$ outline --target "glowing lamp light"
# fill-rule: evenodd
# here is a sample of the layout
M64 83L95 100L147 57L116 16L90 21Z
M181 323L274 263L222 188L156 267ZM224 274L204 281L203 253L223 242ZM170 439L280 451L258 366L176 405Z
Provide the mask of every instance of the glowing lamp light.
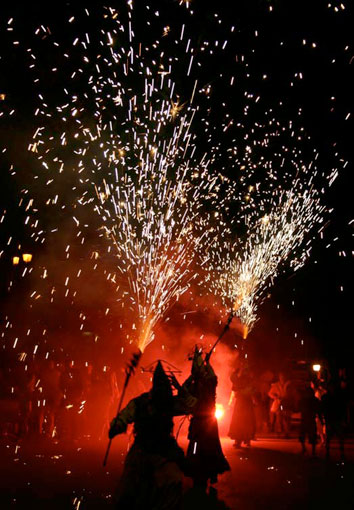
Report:
M216 404L215 414L215 418L218 420L222 419L225 413L224 408L222 404Z
M2 93L0 93L0 100L3 101L6 99L6 94Z
M314 372L319 372L321 369L321 365L319 364L313 364L312 368Z
M20 260L20 257L18 256L14 256L12 259L13 266L14 265L18 265Z
M29 254L25 253L23 254L22 255L23 260L26 264L27 263L31 262L32 258L32 254Z

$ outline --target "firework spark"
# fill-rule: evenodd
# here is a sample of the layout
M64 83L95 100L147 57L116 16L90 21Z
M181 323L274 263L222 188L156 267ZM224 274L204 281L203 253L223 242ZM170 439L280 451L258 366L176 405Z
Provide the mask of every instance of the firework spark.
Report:
M243 290L220 291L244 316L245 300L252 299L247 310L255 312L265 290L286 258L295 268L298 260L270 242L280 231L286 240L291 230L279 220L285 213L302 215L293 208L296 201L306 203L304 188L294 192L292 204L286 191L299 172L307 183L319 154L312 152L310 165L305 151L314 146L304 127L302 97L297 95L298 86L306 83L307 75L304 69L291 69L283 96L291 98L290 102L269 96L269 85L276 82L275 74L263 58L262 35L264 26L237 30L216 14L200 25L212 27L199 31L199 22L185 1L182 8L174 1L168 9L128 3L119 9L78 9L71 7L60 12L57 20L35 26L11 16L4 28L8 37L1 51L11 60L2 75L9 75L12 64L19 76L32 76L32 83L15 95L1 89L1 119L4 125L15 125L22 105L17 95L26 96L35 115L27 113L33 134L26 160L11 166L10 174L21 186L19 203L26 233L30 231L30 252L34 254L33 261L24 265L21 254L25 251L9 216L14 210L11 199L1 211L0 222L6 238L1 247L0 258L19 258L16 275L32 281L26 302L30 307L61 303L64 308L78 306L79 332L85 331L90 311L84 310L98 281L109 281L108 291L101 293L100 315L115 328L117 314L125 317L134 331L133 336L122 334L121 344L132 339L144 348L153 337L154 330L171 305L186 289L201 267L213 277L217 265L226 274L243 274ZM225 255L225 263L218 262L208 267L204 254L210 256L212 244L233 247ZM326 182L318 187L332 185L340 172L341 161L336 161L333 170L321 169ZM312 58L322 45L307 38L296 42ZM285 51L290 40L275 42ZM8 290L15 289L16 278L9 279ZM336 109L339 100L332 96L331 111ZM231 231L239 241L230 243ZM345 107L346 123L352 119ZM252 327L252 319L245 317L244 321ZM297 249L306 241L298 239ZM231 270L232 260L238 266ZM123 313L116 310L124 304ZM48 328L43 324L44 337Z
M240 242L233 243L228 250L218 257L219 261L214 270L219 275L214 279L209 279L211 287L221 296L224 305L235 313L244 326L244 338L251 331L257 319L256 311L259 305L265 297L265 292L273 283L275 278L287 262L294 271L303 266L310 253L310 241L305 243L306 238L315 226L322 224L325 207L321 205L318 195L314 189L306 190L298 182L298 190L295 186L289 191L282 191L275 199L271 212L259 219L249 231L244 244Z
M180 105L171 76L173 67L160 56L158 66L149 53L134 45L134 35L129 21L128 28L121 23L113 10L108 9L114 27L105 33L100 45L100 54L88 57L84 52L83 61L87 64L93 60L94 68L90 67L88 81L77 83L76 78L81 68L71 74L72 80L64 89L65 101L61 104L45 103L43 94L40 116L50 120L36 129L29 149L50 177L45 184L55 190L46 203L67 210L74 220L76 227L80 229L85 217L92 217L93 209L97 214L96 231L108 244L107 252L112 260L115 251L116 269L107 277L118 284L119 299L135 311L134 339L141 351L153 340L156 325L171 305L188 287L191 279L195 277L196 258L210 230L216 231L209 220L216 206L217 191L220 187L220 178L209 170L212 152L199 154L191 125L199 107L192 107L192 98ZM90 39L86 33L83 41L77 36L72 45L88 47ZM71 191L69 204L62 189L65 179L69 179ZM121 30L127 36L126 47L122 43ZM120 45L116 48L115 41L120 35ZM101 252L94 259L104 259ZM217 208L222 207L223 201L219 199ZM68 288L69 276L64 283ZM195 82L191 93L195 95ZM192 61L187 60L188 70ZM131 79L135 88L130 88Z
M95 207L102 219L106 235L114 244L118 261L118 270L129 285L129 296L139 317L138 336L138 347L143 351L153 337L153 331L158 321L175 300L188 288L190 280L195 277L193 264L207 234L207 225L201 214L202 200L208 196L214 182L208 175L206 162L201 161L199 165L190 168L190 161L186 156L187 147L183 139L188 140L188 125L184 116L174 128L172 137L168 140L154 137L154 147L147 144L141 149L138 144L133 149L135 154L139 151L139 164L136 170L130 167L128 171L121 171L118 167L114 168L115 181L109 185L105 183L97 187L97 195L101 202ZM198 185L191 184L196 171L198 180ZM126 153L133 154L129 148Z

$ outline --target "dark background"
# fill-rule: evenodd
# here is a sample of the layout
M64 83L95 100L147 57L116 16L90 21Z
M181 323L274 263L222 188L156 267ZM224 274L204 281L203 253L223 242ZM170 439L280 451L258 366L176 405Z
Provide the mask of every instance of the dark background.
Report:
M315 238L311 257L306 266L293 275L289 270L279 277L271 291L271 295L259 309L260 319L249 337L248 346L254 357L278 364L287 357L299 359L326 359L332 365L351 367L353 354L352 313L353 267L352 257L353 207L352 191L353 153L353 65L354 49L352 35L353 7L348 1L343 11L337 1L331 2L331 8L323 1L275 1L249 0L233 2L221 1L210 4L196 0L191 3L192 15L176 2L164 0L150 3L153 9L161 9L159 23L177 23L184 19L196 40L215 39L225 36L226 26L235 25L235 32L222 58L204 60L201 72L201 82L212 84L213 91L209 100L217 121L219 104L226 95L229 112L236 117L244 106L244 90L262 96L262 111L274 107L281 121L294 118L300 106L302 110L302 124L320 154L318 165L327 176L331 168L338 167L339 177L324 195L324 202L334 212L329 216L323 239ZM11 257L20 250L34 253L34 263L50 257L59 268L66 263L60 252L72 235L69 226L53 245L35 243L24 223L25 211L17 206L23 187L28 185L35 163L28 157L27 146L33 130L32 113L37 103L36 90L22 54L12 44L13 34L6 31L7 18L15 17L17 38L26 46L33 37L33 28L41 24L49 26L65 40L66 23L71 14L83 10L73 2L23 3L14 1L2 7L0 28L1 34L0 93L6 93L6 99L2 104L5 114L0 120L0 146L8 150L0 158L1 179L0 198L1 210L7 210L0 232L1 307L0 318L4 332L4 348L7 353L16 334L24 336L29 324L39 335L44 326L51 332L46 345L76 354L86 348L91 357L99 353L103 360L114 352L111 337L116 334L117 316L106 317L107 288L99 285L99 275L85 282L92 290L83 301L58 301L54 307L29 304L28 297L37 280L33 277L21 278L22 268L12 266ZM208 306L202 305L204 312L190 319L190 323L179 326L180 310L192 308L186 297L181 306L171 310L171 322L163 327L164 334L189 327L216 334L220 326L217 319L207 320ZM62 85L60 77L52 83L43 70L41 81L54 99ZM219 79L220 72L227 76L233 75L233 62L238 76L236 91L227 88L226 81ZM73 258L77 267L86 266L88 279L87 250L78 248ZM136 33L145 26L144 8L136 2ZM51 56L37 42L41 62L50 63ZM215 139L226 147L231 141L222 133L215 133ZM244 55L249 68L235 64L235 55ZM220 157L226 173L233 175L229 160ZM85 314L85 336L79 328L81 321L79 314ZM98 334L101 344L92 350L92 340ZM91 32L95 28L95 15L87 23ZM101 3L97 2L90 10L100 12ZM257 121L255 107L248 122ZM13 325L10 341L7 316ZM11 176L10 164L20 170ZM179 87L180 91L185 78L181 73ZM299 80L293 75L303 72L303 79ZM8 287L11 279L15 282L10 293ZM280 100L284 105L278 113L277 106ZM229 337L224 340L232 345L234 340ZM38 343L38 336L27 342ZM8 116L13 107L17 114ZM49 225L49 217L42 220ZM343 170L343 161L349 162ZM94 236L90 246L95 244Z

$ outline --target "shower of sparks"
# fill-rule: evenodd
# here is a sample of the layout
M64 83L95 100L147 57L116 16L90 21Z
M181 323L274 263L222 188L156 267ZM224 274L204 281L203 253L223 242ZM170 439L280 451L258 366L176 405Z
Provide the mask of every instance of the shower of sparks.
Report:
M130 290L126 294L136 309L138 320L138 347L143 351L153 337L153 331L156 324L170 306L188 287L190 280L196 275L192 266L208 232L208 225L203 218L201 212L202 198L206 200L216 181L209 177L207 161L201 161L196 168L194 161L191 169L188 147L190 136L188 132L189 124L184 115L175 126L171 136L167 139L146 128L145 135L141 141L137 136L133 147L125 147L127 171L118 160L113 164L115 179L110 185L105 182L96 188L100 203L95 206L100 215L106 237L114 243L118 260L118 281L127 279ZM161 109L151 115L151 103L147 101L147 110L153 121L156 115L156 132L161 133L163 124L168 123L171 113L168 104L162 104ZM135 168L131 165L132 155L137 157L138 163ZM165 111L165 117L161 118L161 111ZM153 145L147 141L151 136ZM139 125L144 124L139 117Z
M216 253L217 264L208 279L211 289L221 296L224 306L232 310L240 320L244 327L244 338L251 331L257 319L256 311L267 290L273 283L274 279L287 262L294 271L303 266L310 253L310 239L306 239L312 230L322 224L325 207L321 205L317 193L312 189L307 190L301 185L296 190L296 185L288 192L282 191L274 200L274 204L270 212L258 220L255 225L251 227L244 244L237 242L231 245L231 249Z
M44 99L51 94L48 90L39 94L41 105L35 115L44 121L35 131L28 149L38 161L43 171L48 194L45 204L56 212L56 219L60 222L59 210L72 217L80 239L85 242L83 230L87 229L88 217L91 227L96 225L97 239L101 237L105 241L93 254L94 260L116 259L115 269L107 273L107 279L117 286L118 301L134 312L132 321L133 339L142 352L152 340L156 325L170 307L189 286L190 282L196 275L197 259L211 231L214 235L218 228L211 220L225 204L216 193L228 180L208 170L215 150L210 147L208 152L201 152L191 126L199 108L191 105L197 89L194 81L189 100L180 103L172 77L173 67L168 58L154 46L155 61L150 49L135 43L129 8L127 25L122 24L115 10L110 8L105 11L113 27L103 32L98 44L99 54L95 54L91 44L92 35L74 37L73 46L83 48L80 58L80 68L73 70L61 94L64 102L57 104L57 98ZM50 232L35 225L36 241L45 242ZM70 294L70 276L65 277L66 296ZM38 33L50 37L48 30L42 26ZM193 59L187 59L188 75ZM60 223L52 231L63 231ZM64 49L63 60L70 55ZM65 253L71 253L69 244ZM98 213L94 220L92 211ZM163 37L169 34L165 29Z
M0 261L12 261L6 291L13 293L20 278L30 283L24 304L41 319L18 333L9 314L5 316L2 337L22 354L33 339L35 353L50 355L45 342L53 329L48 327L43 309L49 305L73 309L77 319L72 321L82 335L91 335L95 343L101 338L91 312L95 306L110 332L118 329L121 348L133 340L143 350L152 339L158 323L199 272L210 272L208 279L213 280L216 266L225 276L224 283L214 283L213 292L223 296L224 304L235 308L242 321L252 329L263 294L285 262L296 269L306 260L311 244L303 245L308 233L320 224L321 208L314 191L304 191L319 155L315 152L308 158L314 144L307 132L301 93L296 94L308 79L305 70L291 68L278 99L269 98L269 87L277 77L262 62L262 25L255 30L236 28L216 14L205 22L210 27L199 33L193 2L172 2L168 10L128 2L115 9L75 9L69 6L52 24L44 22L33 28L31 19L23 25L13 15L4 21L7 49L2 48L1 65L9 57L18 70L22 65L34 82L22 90L35 114L26 113L27 128L22 127L22 102L5 88L0 91L0 117L3 126L33 134L28 154L16 161L11 139L0 149L10 163L10 178L20 184L18 206L24 225L14 227L11 217L15 208L10 200L0 207L0 224L5 240L0 247ZM321 169L323 180L316 189L331 187L346 163L337 152L333 169ZM339 112L348 126L354 117L335 95L330 97L330 112ZM308 37L296 41L299 50L315 56L322 46ZM340 3L324 9L337 17L346 12ZM285 192L300 173L301 186ZM218 256L210 256L213 245L224 247ZM30 238L30 250L21 236L22 228ZM274 42L286 51L287 40ZM27 252L34 255L32 261L22 259ZM350 46L343 49L345 57L349 56ZM304 222L296 228L296 216ZM303 256L294 254L303 246ZM294 227L294 244L289 242ZM38 334L44 340L37 344Z

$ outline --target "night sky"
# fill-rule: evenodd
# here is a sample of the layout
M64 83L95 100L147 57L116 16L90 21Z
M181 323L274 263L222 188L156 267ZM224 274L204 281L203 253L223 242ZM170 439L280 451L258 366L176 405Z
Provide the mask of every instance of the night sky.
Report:
M134 27L136 38L151 46L154 27L147 29L146 22L156 10L156 34L161 35L160 26L185 24L194 46L200 49L203 41L226 40L231 25L235 27L225 51L211 55L200 53L201 66L187 80L184 73L187 57L179 54L172 43L164 42L166 51L179 58L173 76L182 104L189 99L195 76L206 87L211 86L211 93L200 102L200 108L208 112L210 124L221 125L224 99L231 118L244 120L244 130L265 118L264 112L271 110L276 118L284 125L302 113L299 123L311 139L304 141L303 148L305 159L315 147L318 151L317 167L324 173L321 182L325 189L322 200L333 212L327 215L323 240L314 228L311 255L305 266L294 274L288 268L278 276L269 291L270 295L258 309L259 320L248 338L250 352L256 358L275 359L277 363L288 357L307 360L326 359L335 365L351 367L354 350L352 342L353 236L354 217L352 193L353 151L353 69L354 63L353 6L347 1L263 0L222 1L211 3L195 0L188 6L166 0L151 2L150 13L137 1L134 5ZM15 337L23 338L20 350L29 350L39 343L38 353L61 348L77 355L77 349L90 353L96 336L100 339L93 349L104 361L118 350L111 340L118 323L131 320L125 313L106 314L105 310L113 305L112 286L101 284L113 263L107 258L101 258L101 265L93 275L91 252L101 249L101 240L97 239L97 218L85 218L91 225L84 245L75 242L75 224L65 212L55 218L60 226L59 233L52 238L48 235L44 242L35 242L30 228L24 224L27 213L19 202L26 188L42 206L31 212L31 219L38 219L45 230L53 226L53 210L44 206L47 195L41 179L33 179L38 172L38 162L27 149L36 128L33 112L39 106L38 91L43 91L48 104L60 104L63 87L81 55L75 48L69 64L48 43L51 37L60 40L61 46L70 46L74 32L88 32L95 43L95 34L101 26L102 2L96 2L89 17L82 16L83 9L73 2L23 3L14 1L2 7L0 26L0 94L7 94L1 103L0 136L1 160L0 216L6 211L0 226L1 309L0 316L4 352L11 350ZM29 298L38 284L36 270L22 278L23 267L13 267L12 256L25 252L33 253L33 267L43 265L45 260L53 269L53 280L60 296L60 281L68 263L76 270L82 267L85 281L74 300L59 299L54 303L34 301ZM197 299L198 291L193 287L170 312L171 321L161 328L165 339L171 331L177 336L190 327L215 336L220 329L217 306L209 320L211 301L200 305L203 311L191 316L191 323L180 322L184 312L195 308L188 298ZM215 128L212 142L221 146L214 166L236 182L240 175L237 162L230 160L228 151L233 134ZM36 71L30 74L27 47L37 55ZM261 98L244 117L244 106L250 102L244 93ZM204 136L202 124L195 123L195 129L204 150L208 142ZM70 203L70 180L59 183L64 198ZM326 179L333 168L338 168L339 175L330 188ZM127 9L122 1L115 6L125 22ZM34 32L40 25L51 28L39 35L35 37ZM279 149L275 140L267 149L268 155ZM69 243L72 247L69 263L64 249ZM50 118L47 123L56 135L57 125ZM83 92L86 85L84 77L76 86ZM226 336L225 342L232 347L234 339ZM67 20L76 16L75 29ZM58 66L58 73L50 74L48 69ZM233 75L237 77L233 87L228 86ZM33 83L34 74L39 77L40 85ZM71 159L69 147L63 159ZM38 340L43 329L49 330Z

